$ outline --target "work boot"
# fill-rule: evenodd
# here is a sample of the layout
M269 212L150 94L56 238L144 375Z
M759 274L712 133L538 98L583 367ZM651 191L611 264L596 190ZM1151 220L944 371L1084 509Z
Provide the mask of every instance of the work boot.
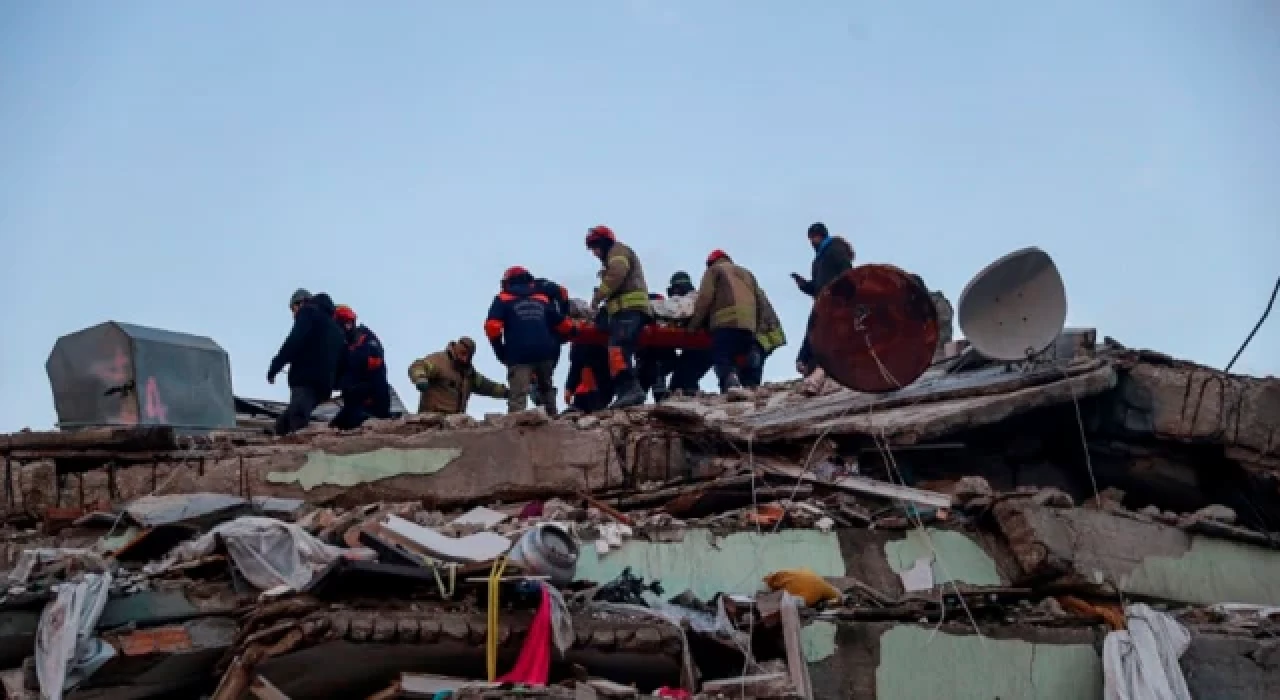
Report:
M646 396L644 391L634 377L629 377L622 381L616 398L610 406L610 409L619 409L628 408L644 404Z
M553 389L541 394L541 400L537 403L541 405L544 410L549 417L553 418L558 415L557 400L556 391Z
M719 380L719 385L721 394L726 394L733 389L742 387L736 371L732 368L716 368L716 374Z

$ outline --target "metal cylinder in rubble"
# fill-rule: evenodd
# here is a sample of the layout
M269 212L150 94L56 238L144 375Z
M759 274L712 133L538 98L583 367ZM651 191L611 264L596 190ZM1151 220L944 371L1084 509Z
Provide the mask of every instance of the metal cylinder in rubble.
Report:
M566 585L573 580L579 555L579 549L575 539L556 524L541 524L525 532L508 554L508 559L522 568L527 575L547 576L552 584L558 586Z

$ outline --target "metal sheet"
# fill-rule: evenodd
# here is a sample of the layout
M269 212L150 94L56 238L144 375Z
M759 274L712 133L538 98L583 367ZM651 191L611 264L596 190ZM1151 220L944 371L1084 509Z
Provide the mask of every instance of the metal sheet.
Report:
M815 303L813 323L808 334L815 359L833 380L856 391L877 393L898 390L919 378L931 364L938 336L936 311L926 288L901 269L890 265L872 264L852 268L825 288Z

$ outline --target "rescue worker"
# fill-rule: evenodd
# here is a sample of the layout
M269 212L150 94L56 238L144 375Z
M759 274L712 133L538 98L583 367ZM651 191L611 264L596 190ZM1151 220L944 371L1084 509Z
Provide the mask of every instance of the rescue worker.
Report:
M377 336L364 324L357 325L357 315L348 305L337 305L334 317L343 331L347 343L346 366L339 389L342 393L342 407L329 426L342 430L354 430L370 417L386 419L390 417L390 388L387 378L384 350Z
M786 338L779 318L763 289L757 287L757 325L754 345L748 356L747 366L743 371L741 378L744 387L759 387L763 378L763 368L766 360L776 349L786 344Z
M565 391L565 404L573 409L586 413L606 409L612 399L614 390L612 377L609 372L609 355L606 347L583 343L573 343L570 348L569 357L570 361ZM595 325L603 328L607 322L607 316L604 310L600 309L595 316ZM574 320L586 320L588 314L584 308L581 317Z
M288 435L308 425L313 411L320 403L329 400L344 367L346 346L342 331L333 317L335 309L330 297L323 293L313 296L304 289L298 289L291 296L289 306L294 318L291 330L270 364L267 376L268 383L274 384L275 378L285 365L289 366L288 379L290 398L288 408L277 418L275 429L276 435Z
M552 381L555 361L559 354L561 338L571 335L572 322L558 313L548 297L535 289L533 276L524 268L516 266L505 270L501 282L501 290L492 303L485 324L485 332L499 361L508 367L508 412L513 413L525 410L530 389L534 388L547 414L553 416L557 413L555 390Z
M737 264L722 250L714 250L706 258L706 268L698 289L698 297L688 327L693 330L709 327L712 337L712 363L722 394L741 386L739 370L753 349L758 325L757 314L758 285L752 273Z
M593 310L603 305L607 315L609 366L617 394L611 408L625 408L643 404L646 396L638 381L634 367L634 359L641 331L653 319L648 290L639 258L629 247L617 241L614 232L606 226L601 225L590 228L586 236L586 246L602 263L602 279L592 298L591 305Z
M564 318L570 318L570 299L567 289L563 286L551 280L544 278L535 278L533 282L534 290L545 295L549 300L554 310ZM543 406L542 397L536 392L530 396L534 406ZM559 347L552 364L552 376L559 362L560 354ZM567 342L567 338L560 338L560 344ZM535 372L535 385L538 377Z
M954 329L954 311L950 302L940 290L930 290L919 275L914 274L910 277L929 293L930 299L935 309L938 329L938 337L933 360L938 360L946 356L946 345L952 342Z
M826 286L852 267L855 256L852 246L843 238L830 235L824 223L816 222L808 228L807 235L815 254L811 271L811 279L806 279L795 272L791 275L800 291L816 299ZM812 310L806 328L806 334L797 358L797 370L803 375L807 376L815 369L809 337L810 331L814 322Z
M414 361L408 368L409 379L421 393L418 413L434 412L446 414L465 413L471 393L476 393L496 399L506 399L510 395L507 387L482 376L472 365L476 347L475 340L465 336L448 344L446 349Z
M668 355L664 359L663 370L670 373L670 393L680 395L696 395L699 389L700 380L711 368L711 354L708 350L691 349L667 350ZM678 271L669 278L667 296L672 299L678 299L694 293L696 289L688 272Z

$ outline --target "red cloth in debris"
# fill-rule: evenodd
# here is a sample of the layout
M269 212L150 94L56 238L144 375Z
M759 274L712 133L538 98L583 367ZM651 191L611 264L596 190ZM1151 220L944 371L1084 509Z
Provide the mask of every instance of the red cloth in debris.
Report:
M542 501L531 501L524 506L518 517L522 519L527 518L539 517L543 515L544 505Z
M551 657L552 634L551 623L551 603L549 594L545 585L541 589L540 606L532 622L518 658L512 670L496 680L500 683L517 683L535 686L545 686L548 682Z
M655 691L656 695L663 698L670 698L674 700L689 700L693 697L689 692L683 689L666 687L665 686Z

